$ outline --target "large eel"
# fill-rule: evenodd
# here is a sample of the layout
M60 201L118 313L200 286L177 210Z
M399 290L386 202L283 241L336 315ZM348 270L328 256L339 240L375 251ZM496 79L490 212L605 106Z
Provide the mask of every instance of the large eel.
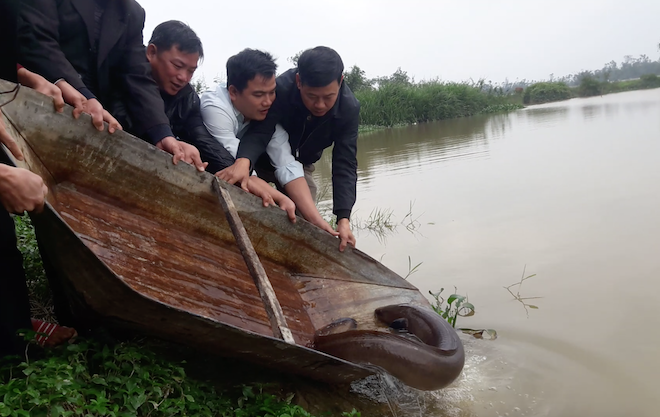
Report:
M432 310L424 307L407 304L384 306L375 310L376 318L393 327L406 328L414 337L406 337L387 332L368 330L356 330L356 323L350 319L341 319L316 334L314 344L316 349L351 362L372 365L383 369L409 386L421 390L436 390L446 387L458 377L463 369L465 357L463 345L454 328L445 320Z

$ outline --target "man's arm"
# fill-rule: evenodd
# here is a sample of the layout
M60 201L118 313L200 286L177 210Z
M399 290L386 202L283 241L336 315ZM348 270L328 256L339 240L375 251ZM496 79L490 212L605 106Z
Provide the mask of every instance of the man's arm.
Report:
M121 65L119 69L121 78L123 82L126 106L129 114L134 124L134 128L137 135L148 139L152 144L156 144L167 137L173 137L169 122L164 110L164 104L159 92L158 87L151 75L151 69L145 55L143 43L144 11L140 8L140 15L132 15L127 26L127 39Z
M350 120L337 133L333 150L332 163L333 205L333 212L337 217L337 229L341 241L339 249L342 253L348 244L355 246L356 240L351 230L350 223L350 215L356 200L357 166L357 143L359 119L359 109Z
M304 171L301 163L294 158L291 151L288 134L281 125L278 124L272 137L267 147L267 153L272 164L275 169L275 176L277 180L284 188L287 194L293 201L304 218L311 223L335 236L338 235L322 217L318 211L304 176Z
M193 145L200 151L201 159L209 164L206 170L211 173L215 173L233 164L234 158L209 132L205 126L201 115L199 98L195 97L193 101L193 107L185 122L186 137L179 138Z
M62 78L86 96L91 94L74 68L61 50L59 40L59 15L56 0L23 0L19 22L20 63L27 68L40 74L49 81L53 83Z
M223 108L215 104L209 99L203 99L201 105L201 113L204 126L212 137L229 153L232 158L236 156L240 141L234 132L234 128L235 118L231 115Z
M279 118L278 101L276 100L269 111L265 120L257 122L251 122L248 130L241 140L240 145L236 154L236 161L232 166L225 169L219 174L219 178L224 180L231 184L241 184L242 188L247 190L246 185L250 175L250 169L255 166L256 162L266 150L275 130Z
M277 180L282 186L286 186L289 182L298 178L304 177L303 165L293 157L289 140L289 136L282 126L278 124L267 146L266 151L273 167L275 170L275 176Z
M341 131L336 136L333 150L332 161L333 206L333 213L337 215L337 219L349 218L356 199L357 167L357 154L358 120L356 118L345 125Z
M243 137L237 153L237 158L245 158L250 160L252 167L266 150L275 132L277 123L279 122L279 117L276 109L271 108L263 121L252 121L248 130Z

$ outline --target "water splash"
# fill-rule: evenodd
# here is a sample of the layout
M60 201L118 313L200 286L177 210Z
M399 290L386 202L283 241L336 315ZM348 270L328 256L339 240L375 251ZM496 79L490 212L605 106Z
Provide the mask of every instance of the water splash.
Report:
M526 384L515 384L519 378L524 381L530 381L529 376L521 376L519 372L526 372L519 364L507 362L511 352L502 351L494 344L485 341L467 337L462 337L466 353L466 362L461 376L449 386L440 390L427 392L410 388L391 375L382 373L354 382L351 386L351 391L368 398L378 404L387 404L391 417L481 417L548 416L550 411L547 404L537 395L540 391Z

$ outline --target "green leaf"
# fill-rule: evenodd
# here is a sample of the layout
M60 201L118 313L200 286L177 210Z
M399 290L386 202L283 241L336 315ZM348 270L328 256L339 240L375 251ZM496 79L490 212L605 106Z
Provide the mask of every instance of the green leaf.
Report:
M475 308L473 304L469 303L466 303L462 304L457 314L463 317L469 317L474 315L475 313ZM467 310L467 312L463 312L463 310Z
M526 306L532 309L538 309L538 307L534 305L528 305Z
M454 301L457 301L458 304L462 303L465 299L465 297L457 294L453 294L448 298L447 302L450 306Z
M108 386L108 385L105 379L101 377L97 376L96 376L92 379L92 383L98 384L99 385Z

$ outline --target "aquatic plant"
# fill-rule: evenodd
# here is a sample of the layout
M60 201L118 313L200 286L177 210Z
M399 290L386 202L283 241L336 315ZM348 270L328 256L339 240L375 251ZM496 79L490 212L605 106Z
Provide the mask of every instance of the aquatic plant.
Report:
M475 306L468 301L468 297L456 293L458 288L454 287L455 292L449 296L446 300L441 295L445 288L441 288L438 292L429 291L429 294L433 297L434 301L432 305L433 310L450 323L455 329L458 317L469 317L474 315L476 311ZM464 333L469 334L476 338L493 340L497 338L497 332L493 329L482 329L460 328L458 329Z
M456 293L451 294L446 300L440 294L445 290L442 287L439 292L434 293L430 290L429 293L434 299L436 301L432 304L432 308L455 328L457 319L459 317L469 317L475 315L475 308L473 304L469 302L467 296L463 296ZM456 292L457 287L454 287Z
M539 299L543 297L522 297L520 294L520 290L524 281L536 276L536 273L525 277L526 265L524 265L523 272L520 281L514 283L508 286L503 287L514 297L515 301L516 300L522 304L525 310L528 318L529 317L529 313L528 309L538 309L538 306L526 303L526 300ZM515 286L518 286L517 290L515 294L510 289Z

